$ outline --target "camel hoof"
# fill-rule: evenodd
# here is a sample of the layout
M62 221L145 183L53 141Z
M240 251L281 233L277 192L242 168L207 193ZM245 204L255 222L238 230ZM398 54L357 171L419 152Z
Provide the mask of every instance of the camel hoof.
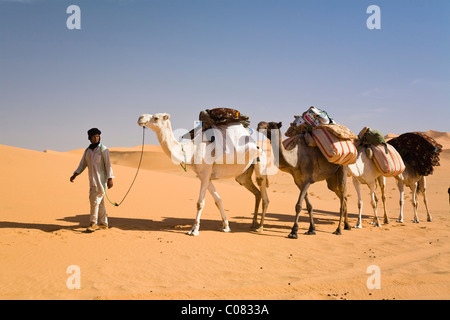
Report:
M333 234L338 235L342 235L342 234L340 229L338 229L334 232L333 233Z
M430 217L428 218L427 219L428 222L432 222L432 218Z
M303 234L307 235L316 235L315 231L313 230L309 230Z
M223 232L231 232L231 231L230 227L223 227L225 228L221 228L220 231Z
M415 219L411 221L414 223L420 223L420 221Z
M370 224L377 228L382 228L381 224L378 222L370 222Z
M263 226L260 227L255 229L254 231L258 233L263 233L263 229L264 231Z
M360 223L356 225L352 228L357 228L362 229L362 224L361 225Z
M293 233L290 233L288 236L288 238L293 239L298 239L298 235Z
M401 223L403 223L403 219L397 219L396 222Z
M193 229L189 231L188 234L190 236L197 236L199 235L199 231L194 229Z

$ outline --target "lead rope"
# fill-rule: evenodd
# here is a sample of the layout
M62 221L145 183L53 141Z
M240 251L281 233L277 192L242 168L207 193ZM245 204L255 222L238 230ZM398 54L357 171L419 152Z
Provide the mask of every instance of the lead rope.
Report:
M142 161L144 149L145 135L145 126L143 126L142 146L140 158L137 170L134 178L128 190L121 201L118 203L114 202L114 203L109 199L106 189L107 191L106 184L106 180L104 185L105 194L107 199L112 205L117 207L122 204L125 199L130 191L137 177ZM103 161L103 155L102 144L101 147L101 153L102 163L106 172L106 169L105 165ZM102 169L102 180L105 180L104 177L104 172Z
M184 165L182 161L180 164L180 165L183 169L186 173L187 172L187 168L186 170L187 164L187 160L186 151L184 149L183 144L181 144L181 148L184 155Z

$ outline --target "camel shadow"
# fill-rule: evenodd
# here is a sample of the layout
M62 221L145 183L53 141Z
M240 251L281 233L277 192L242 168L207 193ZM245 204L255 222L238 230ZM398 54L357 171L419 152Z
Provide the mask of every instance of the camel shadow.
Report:
M145 219L139 218L108 217L110 228L115 228L126 231L148 231L181 232L186 232L190 231L194 222L194 218L184 218L164 217L160 220ZM72 225L61 224L39 223L0 221L0 229L8 228L38 230L49 233L61 230L69 230L84 233L89 223L89 214L80 214L73 216L68 216L56 220L60 221L72 223ZM290 225L281 225L276 222L286 222L293 223L295 218L295 213L266 213L264 227L266 229L272 229L272 231L280 230L279 232L292 229ZM253 217L253 213L246 216L238 216L230 217L229 223L233 233L249 232ZM339 217L339 213L321 210L314 210L314 213L323 213L331 216L328 218L315 215L314 220L316 225L331 225L337 223ZM222 222L219 217L218 219L202 219L200 229L206 231L218 231L222 226ZM306 212L300 215L299 220L300 226L306 229L309 224L309 217ZM232 220L243 220L247 222L238 222ZM259 214L258 220L261 218Z
M190 231L194 222L194 218L182 218L164 217L161 221L148 219L136 218L108 217L108 223L110 228L115 228L126 231L145 231L186 232ZM17 229L39 230L50 233L61 230L69 230L82 233L86 232L85 228L89 225L89 214L81 214L73 216L69 216L56 220L73 223L74 224L70 225L20 222L0 221L0 229L10 228ZM201 219L201 230L206 231L218 231L222 226L222 221L219 219L210 220L206 219ZM229 221L232 232L249 232L251 223L242 223L233 221Z
M269 230L272 232L285 232L286 229L290 231L295 220L295 212L291 213L271 213L267 212L265 216L264 225L264 230ZM339 212L329 211L317 209L314 209L313 212L314 223L317 225L330 225L337 224L340 216ZM299 229L307 231L309 228L309 222L310 222L308 213L303 209L299 216ZM234 217L237 218L252 221L253 219L253 215L249 216L244 216ZM358 218L358 214L354 214L349 212L348 215L349 220ZM370 218L371 216L362 214L362 218L365 219ZM284 223L289 223L289 225L280 225L279 222ZM258 216L258 222L260 221L261 215L260 213ZM322 215L317 214L324 214L330 217L329 218ZM322 232L319 228L315 232ZM261 235L265 235L263 232Z
M330 211L314 209L313 213L313 217L316 224L333 224L335 220L337 222L340 216L339 212ZM295 212L289 213L271 213L267 212L265 216L264 226L266 226L269 221L289 222L294 223L295 219ZM299 216L299 223L304 222L309 223L309 214L305 211L303 209ZM358 214L348 212L348 218L358 218ZM234 218L245 219L253 219L253 215L249 216L239 216ZM326 218L317 214L325 214L330 216L330 218ZM362 218L368 218L371 216L362 214ZM258 213L258 221L260 218L262 213Z

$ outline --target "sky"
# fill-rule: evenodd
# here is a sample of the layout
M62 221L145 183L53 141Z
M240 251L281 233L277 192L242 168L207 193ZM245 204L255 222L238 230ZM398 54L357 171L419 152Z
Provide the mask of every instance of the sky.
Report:
M432 130L450 132L450 1L446 0L304 0L48 0L0 0L0 144L40 151L46 150L65 151L84 148L88 145L87 130L95 126L102 131L102 142L109 147L132 147L140 145L143 131L136 123L142 113L170 113L173 129L191 129L201 110L222 107L234 108L249 116L253 129L261 121L281 121L285 132L296 115L302 113L312 106L325 110L338 123L346 126L357 134L365 125L387 134ZM73 22L73 12L66 9L72 4L80 8L80 29L69 29L66 21ZM148 129L145 144L158 144L155 134ZM380 20L373 20L375 12L366 10L372 5L378 6ZM367 20L379 23L380 29L368 29Z

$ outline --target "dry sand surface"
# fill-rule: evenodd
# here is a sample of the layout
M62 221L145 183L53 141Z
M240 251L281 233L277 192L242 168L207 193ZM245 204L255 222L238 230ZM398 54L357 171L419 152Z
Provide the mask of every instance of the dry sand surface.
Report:
M327 188L325 182L318 182L310 188L310 197L315 209L316 236L303 235L309 226L306 212L302 212L298 240L287 239L293 222L298 190L289 174L281 173L270 177L269 196L271 200L263 234L249 232L254 204L253 196L231 179L215 183L230 221L231 233L220 233L221 221L219 213L208 193L198 238L186 235L194 220L200 183L191 171L184 172L179 166L174 165L158 146L146 146L142 168L134 186L124 203L118 207L107 204L111 229L85 233L89 218L88 183L87 174L83 173L73 184L68 181L78 164L83 150L67 152L38 152L0 145L0 299L294 299L450 299L450 221L448 189L450 185L450 134L429 131L446 148L441 155L441 165L427 181L427 194L433 221L427 222L423 201L419 201L419 224L412 223L413 212L407 188L404 223L396 223L399 212L399 195L394 178L387 179L387 204L391 223L378 228L371 226L372 213L367 186L363 186L363 229L344 230L340 237L331 233L337 228L339 201ZM107 193L112 201L120 201L133 179L139 159L140 146L133 148L110 148L116 180L114 188ZM67 279L72 275L66 272L71 264L80 267L81 289L67 289ZM381 273L381 289L369 289L367 268L372 265L378 266ZM354 187L349 179L349 218L352 225L356 223L358 209Z

